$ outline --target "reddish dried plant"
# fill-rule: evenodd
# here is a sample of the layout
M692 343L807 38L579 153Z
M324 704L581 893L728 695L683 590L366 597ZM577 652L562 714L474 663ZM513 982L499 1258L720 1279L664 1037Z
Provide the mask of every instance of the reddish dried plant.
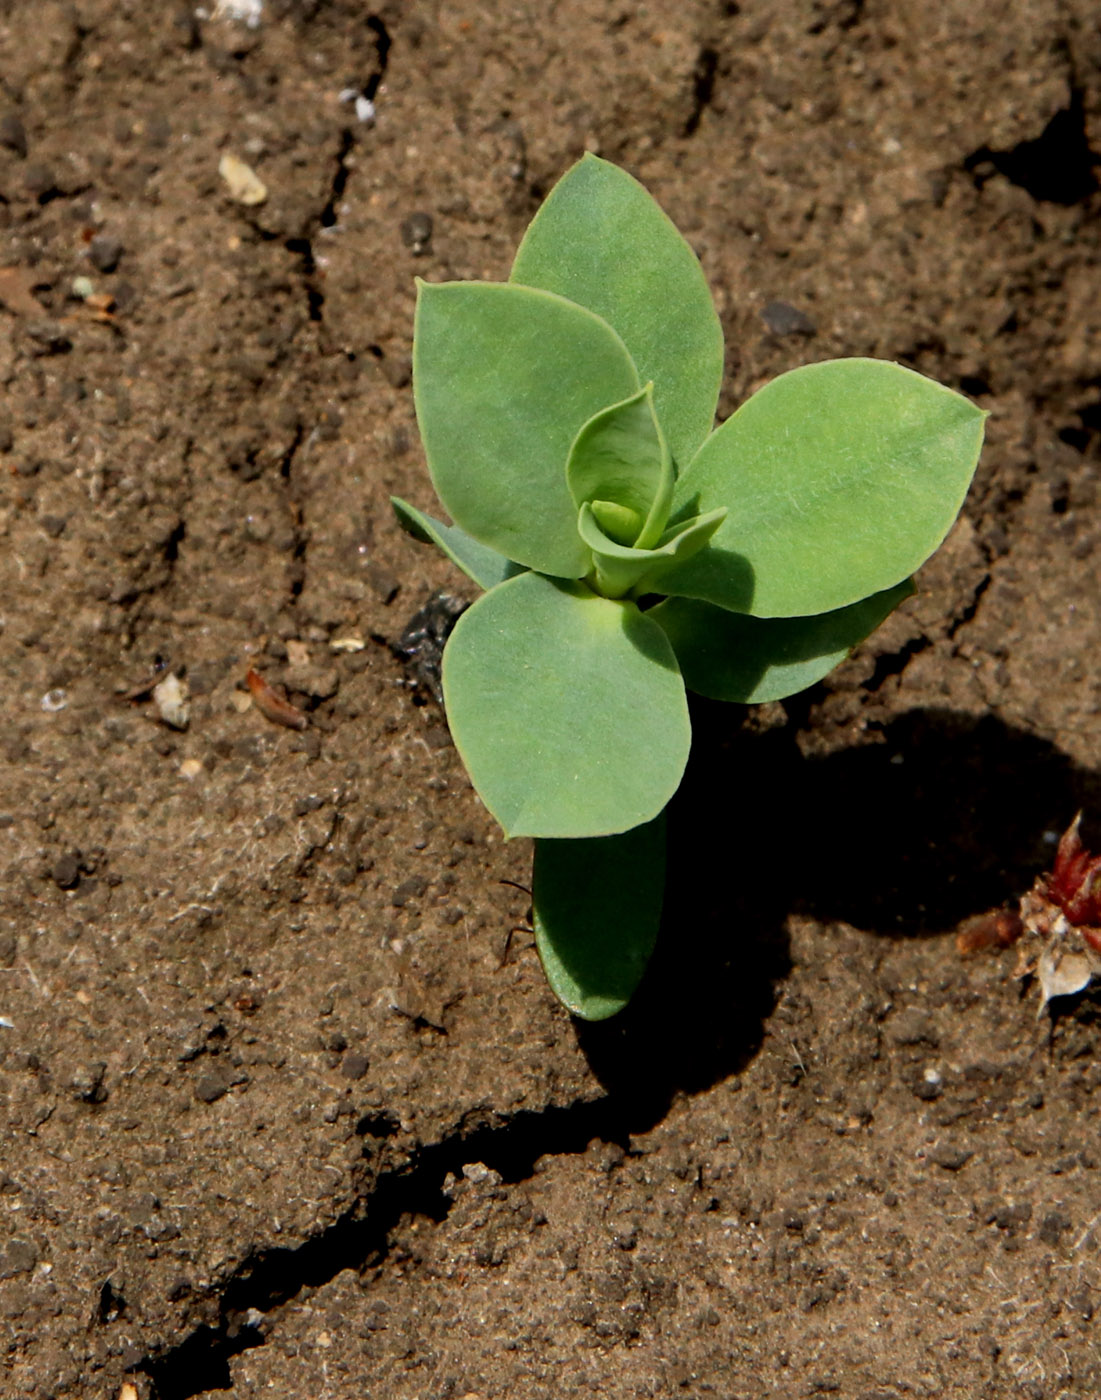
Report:
M1075 926L1093 949L1101 954L1101 855L1092 855L1084 848L1079 832L1081 817L1080 812L1060 840L1052 873L1042 879L1042 893L1061 910L1070 924Z
M963 954L996 947L1018 946L1017 976L1036 976L1041 990L1041 1011L1053 997L1077 994L1101 977L1101 855L1091 856L1080 839L1080 813L1060 839L1052 872L1037 878L1032 888L1021 897L1018 910L1004 908L967 920L958 931L957 944Z

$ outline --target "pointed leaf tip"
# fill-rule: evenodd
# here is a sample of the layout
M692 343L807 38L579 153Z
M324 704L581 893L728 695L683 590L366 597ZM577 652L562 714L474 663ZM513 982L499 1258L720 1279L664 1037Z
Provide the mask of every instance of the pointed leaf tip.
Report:
M618 835L586 840L536 842L533 878L533 906L537 948L552 991L572 1014L589 1021L604 1020L625 1008L643 976L656 942L660 921L666 864L665 814L650 822Z

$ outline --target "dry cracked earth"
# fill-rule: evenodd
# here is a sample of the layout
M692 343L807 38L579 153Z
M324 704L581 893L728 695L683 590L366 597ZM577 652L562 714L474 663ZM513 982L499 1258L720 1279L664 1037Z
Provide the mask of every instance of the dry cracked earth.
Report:
M953 936L961 922L1023 893L1080 807L1087 839L1101 845L1101 41L1090 0L938 0L920 8L877 0L504 4L288 0L173 8L120 0L12 0L0 15L0 1075L0 1393L15 1400L348 1400L559 1400L559 1396L1056 1400L1101 1394L1101 1002L1095 992L1039 1008L1011 950L962 959ZM703 259L729 343L723 415L768 377L806 361L853 354L893 358L960 388L990 412L988 445L962 518L912 601L828 680L798 699L752 711L698 704L693 765L671 815L673 879L660 949L635 1006L602 1027L573 1024L546 990L526 926L526 844L503 842L469 788L436 701L393 646L436 589L464 590L446 565L399 534L389 494L431 505L409 390L414 278L504 278L521 231L556 178L586 148L625 164L655 193ZM276 726L250 701L248 668L288 690L309 727ZM179 673L191 691L188 728L160 723L150 686ZM218 171L228 155L252 168L267 198L243 204Z

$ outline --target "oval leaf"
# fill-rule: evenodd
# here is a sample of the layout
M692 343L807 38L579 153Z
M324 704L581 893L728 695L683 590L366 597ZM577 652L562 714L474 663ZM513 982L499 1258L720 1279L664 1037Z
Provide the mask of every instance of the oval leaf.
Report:
M572 838L614 834L648 821L661 811L679 784L688 755L690 732L686 695L671 647L662 630L632 605L597 596L582 585L562 583L527 572L486 593L460 618L445 650L442 672L445 704L452 735L480 797L508 836Z
M846 659L852 648L874 631L897 606L916 591L910 579L843 609L810 617L759 618L731 612L698 599L670 598L645 614L663 628L675 651L688 689L714 699L749 704L783 699L813 685Z
M658 541L668 517L675 479L671 457L654 410L652 384L647 384L643 390L625 401L600 411L582 427L570 450L567 466L567 481L576 507L600 501L615 505L639 518L639 527L628 544L647 549Z
M654 381L656 406L676 462L686 464L712 429L723 369L723 336L705 277L692 249L643 186L620 168L588 154L558 181L531 223L518 250L509 280L551 291L589 308L611 324L624 340L643 379Z
M565 480L566 457L579 430L598 410L639 390L638 375L619 337L607 324L587 310L545 292L505 284L471 283L419 284L413 359L416 411L430 471L438 496L456 524L473 538L527 567L563 577L581 577L589 567L588 555L575 530L576 510Z
M582 840L538 840L534 847L533 904L536 944L549 984L559 1000L573 1014L590 1021L605 1019L623 1009L639 984L654 947L660 923L666 864L665 816L618 835Z
M410 505L402 499L393 497L391 503L399 522L404 530L414 538L435 545L472 580L485 590L523 571L523 566L517 564L490 548L473 539L457 526L444 523Z
M726 505L730 512L706 551L662 576L661 591L764 617L800 616L832 611L890 587L912 574L943 541L961 506L979 457L985 414L963 396L895 363L856 358L809 365L780 376L753 395L710 437L677 484L672 519Z

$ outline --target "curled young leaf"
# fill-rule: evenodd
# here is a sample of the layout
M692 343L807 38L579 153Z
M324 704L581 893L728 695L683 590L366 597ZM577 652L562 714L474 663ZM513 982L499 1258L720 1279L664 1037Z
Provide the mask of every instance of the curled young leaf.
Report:
M942 541L958 513L979 457L985 414L963 396L895 363L857 358L818 363L783 374L755 393L709 438L677 483L672 518L726 506L730 512L706 551L663 575L661 591L764 617L806 616L834 610L891 587L917 570Z
M583 504L578 516L578 532L591 551L594 563L594 584L598 591L608 598L621 597L632 591L638 596L649 591L662 592L663 570L703 549L723 520L726 512L722 509L680 523L667 529L653 549L625 546L610 537L602 527L594 505Z
M473 581L486 591L523 570L523 566L517 564L485 545L472 538L457 526L444 523L421 511L399 498L393 496L391 503L400 524L409 535L423 542L434 544Z
M649 384L626 401L601 410L581 428L570 450L567 465L567 482L577 508L589 502L602 529L620 544L645 549L656 544L666 524L675 481L672 460L653 406L653 384Z
M663 813L650 822L620 834L585 840L538 840L534 849L533 906L536 943L546 976L556 996L572 1014L591 1021L605 1019L625 1007L641 979L655 945L660 922L666 863L665 818Z
M661 811L678 786L689 753L690 729L684 687L666 634L632 604L602 598L584 587L528 572L487 592L460 618L443 655L443 689L450 730L479 796L509 836L575 838L616 834L649 820Z
M576 511L565 478L564 464L577 432L598 410L638 392L639 378L630 357L618 335L594 313L549 293L518 285L472 283L419 284L414 350L414 398L429 467L439 498L457 525L476 540L515 561L550 575L578 578L587 573L591 560L575 529Z
M760 618L735 613L696 599L669 598L645 614L663 628L673 647L688 689L717 700L751 704L783 699L818 682L845 659L853 647L873 632L897 606L916 591L909 578L896 586L841 609L810 617Z
M532 221L516 254L510 281L555 292L597 313L619 332L644 380L654 380L656 405L674 458L683 467L712 429L723 369L723 336L705 277L693 251L650 194L626 171L588 154L559 180Z

